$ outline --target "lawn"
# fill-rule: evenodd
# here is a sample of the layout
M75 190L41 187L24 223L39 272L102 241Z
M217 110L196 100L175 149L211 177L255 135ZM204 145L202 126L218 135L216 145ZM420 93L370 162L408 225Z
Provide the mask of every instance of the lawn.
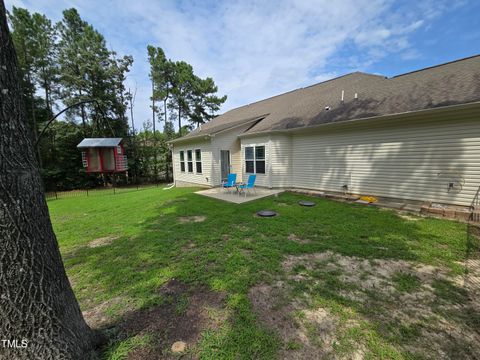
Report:
M68 275L85 316L91 327L103 329L112 341L102 355L106 359L116 359L178 358L170 349L174 341L186 341L186 358L222 359L319 358L372 358L399 359L474 358L480 353L478 297L471 297L472 287L466 278L478 279L478 272L467 274L465 265L470 245L466 225L458 222L402 214L363 205L343 203L317 198L315 208L300 207L297 202L308 197L289 193L239 205L227 203L193 194L194 189L170 189L153 188L114 195L53 200L49 201L50 212ZM257 218L253 213L264 208L276 210L280 215L273 218ZM474 258L468 264L479 263Z

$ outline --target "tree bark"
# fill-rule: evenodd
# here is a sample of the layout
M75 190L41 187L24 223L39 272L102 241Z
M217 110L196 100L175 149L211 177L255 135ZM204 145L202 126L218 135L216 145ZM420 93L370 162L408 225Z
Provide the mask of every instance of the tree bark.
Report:
M181 105L179 101L178 104L178 122L179 130L179 134L181 134Z
M163 132L165 132L165 127L167 124L167 98L166 98L164 99L163 100L163 113L165 124L164 122L163 128Z
M20 88L17 62L13 44L8 30L4 2L0 0L0 245L0 359L82 359L91 357L94 337L92 332L85 322L65 272L58 246L52 227L42 187L32 142L26 123L26 113Z

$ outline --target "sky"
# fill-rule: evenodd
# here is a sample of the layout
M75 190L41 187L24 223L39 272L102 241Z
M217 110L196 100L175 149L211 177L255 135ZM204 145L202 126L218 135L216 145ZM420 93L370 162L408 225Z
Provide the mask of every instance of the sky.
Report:
M134 65L127 78L127 87L137 90L134 111L135 122L137 130L147 120L151 120L149 70L146 48L148 44L162 47L169 58L189 62L198 76L213 78L219 88L219 95L227 95L228 99L221 112L288 91L313 84L355 71L360 71L391 76L474 55L480 54L480 0L413 0L394 1L380 0L313 0L299 1L277 0L256 1L242 0L223 1L69 0L5 0L7 9L16 6L43 13L53 21L60 21L64 9L75 7L83 18L103 34L109 47L121 55L128 54L134 56Z

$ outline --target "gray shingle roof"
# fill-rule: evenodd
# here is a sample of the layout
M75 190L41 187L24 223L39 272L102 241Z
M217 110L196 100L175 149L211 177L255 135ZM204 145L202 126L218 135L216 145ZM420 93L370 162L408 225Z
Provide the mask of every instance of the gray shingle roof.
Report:
M77 148L99 147L113 147L117 146L121 143L122 139L123 138L84 138L77 146Z
M264 116L263 120L247 130L247 134L313 126L322 124L409 112L480 101L480 55L479 55L388 78L381 76L356 72L317 84L289 92L234 109L224 113L185 137L211 134L216 128L233 126L256 117ZM342 90L344 94L344 101L341 101Z

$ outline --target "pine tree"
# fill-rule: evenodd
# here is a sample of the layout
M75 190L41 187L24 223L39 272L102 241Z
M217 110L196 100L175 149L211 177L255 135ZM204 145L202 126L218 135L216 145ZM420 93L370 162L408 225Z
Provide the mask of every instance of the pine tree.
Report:
M216 116L215 113L219 110L221 105L227 100L227 96L219 97L215 95L218 91L218 88L215 84L212 78L208 77L204 80L195 76L195 80L193 90L193 95L191 101L189 120L197 127L201 124L206 123Z

